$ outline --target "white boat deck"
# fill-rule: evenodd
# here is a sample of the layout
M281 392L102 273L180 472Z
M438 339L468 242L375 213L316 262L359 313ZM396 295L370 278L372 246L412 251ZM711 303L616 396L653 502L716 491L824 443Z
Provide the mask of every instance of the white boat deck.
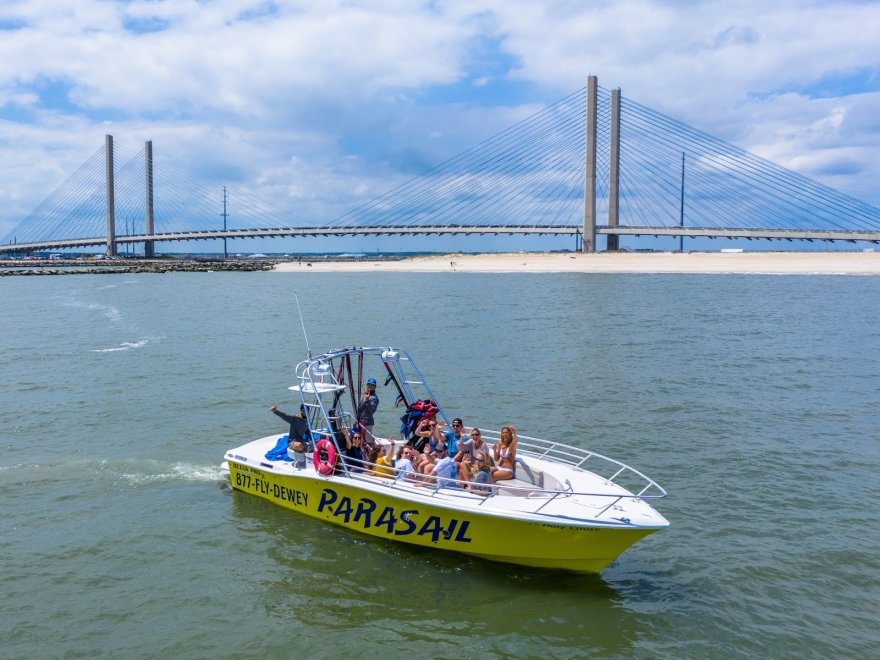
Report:
M227 458L279 474L298 478L351 483L366 492L393 492L394 497L414 502L426 502L453 510L466 510L511 518L563 525L642 528L658 529L668 526L668 521L645 500L652 495L635 494L612 480L550 456L562 445L550 443L532 448L521 439L518 454L517 479L498 482L488 496L481 496L466 489L455 487L441 487L434 483L415 482L402 478L356 473L322 476L314 469L310 453L305 469L297 469L292 462L285 460L270 461L264 457L285 434L278 434L253 441L227 452ZM584 451L582 456L568 457L569 461L584 462L597 455ZM663 497L665 492L644 476L648 483L645 489L655 486L662 492L654 497ZM614 461L614 467L636 472L627 466Z

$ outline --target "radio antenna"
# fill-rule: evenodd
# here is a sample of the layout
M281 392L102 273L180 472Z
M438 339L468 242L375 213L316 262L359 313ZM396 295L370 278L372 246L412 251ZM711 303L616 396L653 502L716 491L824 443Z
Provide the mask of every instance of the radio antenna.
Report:
M303 332L307 349L308 357L311 361L312 357L303 317L299 303L298 296L295 291L294 295L296 303Z

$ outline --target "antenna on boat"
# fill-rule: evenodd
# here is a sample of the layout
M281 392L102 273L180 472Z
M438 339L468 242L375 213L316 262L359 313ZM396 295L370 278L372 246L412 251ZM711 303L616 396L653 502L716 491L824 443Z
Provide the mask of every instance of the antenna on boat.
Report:
M308 357L311 361L312 357L303 317L298 299L298 294L294 293L299 316L304 336L307 349Z

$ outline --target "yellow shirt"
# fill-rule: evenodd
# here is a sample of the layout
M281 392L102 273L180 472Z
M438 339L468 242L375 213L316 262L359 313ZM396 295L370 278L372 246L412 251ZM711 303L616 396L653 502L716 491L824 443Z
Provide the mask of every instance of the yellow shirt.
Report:
M378 457L376 460L376 465L373 470L376 475L381 476L393 477L394 473L392 460L390 456L386 454L386 455Z

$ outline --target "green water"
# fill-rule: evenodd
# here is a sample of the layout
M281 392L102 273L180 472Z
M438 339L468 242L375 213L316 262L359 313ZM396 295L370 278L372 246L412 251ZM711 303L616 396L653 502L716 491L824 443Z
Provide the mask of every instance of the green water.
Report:
M880 277L758 276L183 273L3 279L0 288L4 332L0 336L0 495L2 499L0 631L3 657L543 657L873 657L880 646L880 476ZM266 408L273 403L290 409L294 365L306 353L292 292L299 292L313 353L344 345L396 344L411 349L448 413L488 427L514 422L524 435L561 437L634 465L665 487L671 496L657 505L673 526L635 545L599 576L579 576L505 566L369 538L296 515L229 489L218 471L225 449L285 428ZM377 431L399 427L393 391L381 388Z

